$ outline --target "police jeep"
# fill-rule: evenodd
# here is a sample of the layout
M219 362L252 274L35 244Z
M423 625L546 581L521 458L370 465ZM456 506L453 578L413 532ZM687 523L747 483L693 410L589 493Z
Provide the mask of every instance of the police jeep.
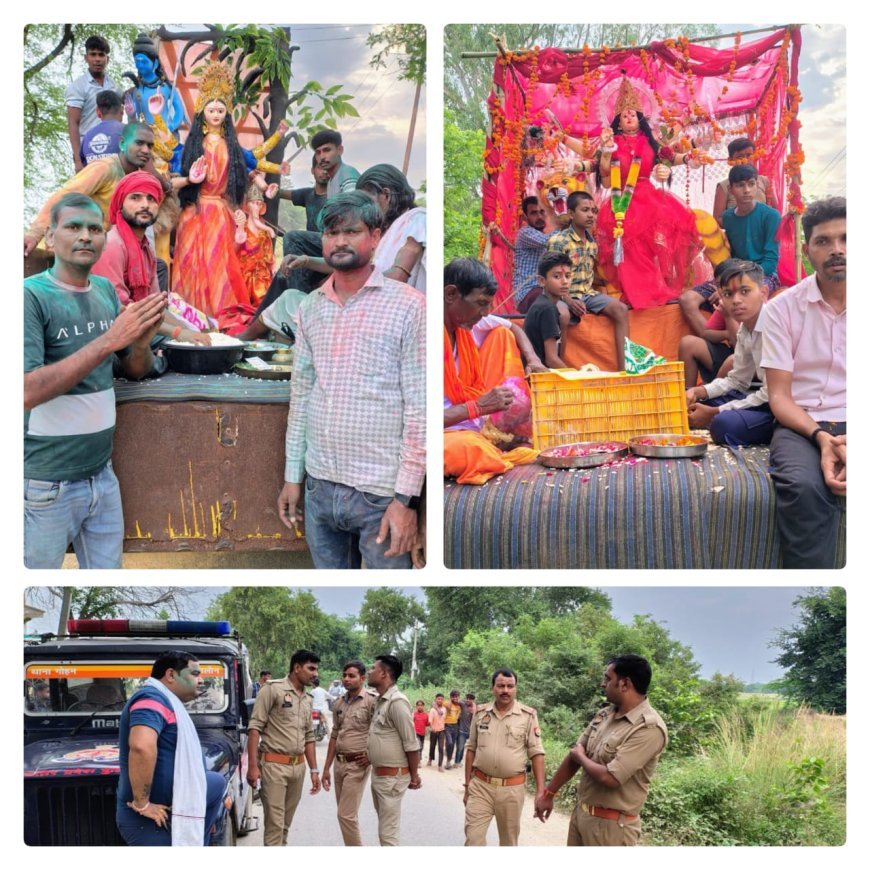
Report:
M147 620L69 620L67 636L46 635L24 642L24 838L27 845L124 845L115 823L116 794L119 774L118 735L120 715L127 701L150 675L151 666L161 651L180 648L199 660L204 683L202 694L186 705L196 727L208 769L221 773L227 781L223 812L211 832L210 845L235 845L236 838L256 829L258 822L252 815L253 795L247 781L247 724L253 703L246 648L227 623Z

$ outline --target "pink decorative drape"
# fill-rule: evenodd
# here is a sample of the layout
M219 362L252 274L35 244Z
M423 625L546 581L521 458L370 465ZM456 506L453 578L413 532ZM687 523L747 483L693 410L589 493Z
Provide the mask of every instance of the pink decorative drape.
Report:
M782 28L760 39L723 49L670 40L654 43L644 50L633 48L567 54L560 49L549 48L496 60L489 103L491 124L484 157L482 216L484 227L494 222L510 241L519 227L524 171L519 165L520 145L527 127L548 122L547 112L553 113L570 136L588 139L593 150L604 125L608 124L623 70L650 109L654 133L668 112L676 113L694 136L709 136L716 125L726 131L719 152L724 157L724 143L737 135L748 135L766 151L757 161L759 172L769 178L783 215L791 205L800 207L799 169L798 62L801 44L800 27ZM728 164L722 159L712 166L675 177L672 192L679 196L691 188L690 206L710 209L715 179L727 176ZM513 256L510 248L493 232L491 264L499 283L496 305L510 296ZM783 220L780 278L785 284L794 282L794 222L787 218ZM787 190L787 153L792 155L793 170ZM514 310L509 301L500 310ZM750 133L739 132L749 125Z

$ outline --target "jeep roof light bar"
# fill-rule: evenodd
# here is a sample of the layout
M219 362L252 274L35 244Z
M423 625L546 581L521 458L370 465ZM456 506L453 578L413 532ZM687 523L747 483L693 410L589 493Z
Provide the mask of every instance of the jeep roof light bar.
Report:
M233 635L229 621L150 620L136 619L71 619L66 623L69 636L81 635L96 636L112 635L119 636L176 636L224 637Z

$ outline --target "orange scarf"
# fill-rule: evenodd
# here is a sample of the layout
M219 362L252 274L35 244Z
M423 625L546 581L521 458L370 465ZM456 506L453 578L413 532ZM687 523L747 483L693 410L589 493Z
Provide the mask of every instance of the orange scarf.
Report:
M460 370L457 372L449 334L445 325L444 330L444 357L443 364L445 397L453 404L462 404L476 399L486 392L480 361L479 353L469 330L457 328L455 333L457 356Z

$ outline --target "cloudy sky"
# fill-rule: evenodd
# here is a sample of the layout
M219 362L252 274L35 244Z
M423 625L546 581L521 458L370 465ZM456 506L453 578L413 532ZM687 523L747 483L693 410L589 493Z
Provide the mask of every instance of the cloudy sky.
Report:
M702 676L709 677L716 673L733 674L745 682L766 682L781 676L781 669L771 661L777 653L767 645L777 637L778 629L790 627L798 621L799 613L793 606L795 599L809 590L802 587L649 587L599 587L611 598L613 617L624 623L630 623L636 614L648 614L667 628L673 638L689 646L700 664ZM305 587L314 593L324 611L344 616L358 613L368 587ZM199 590L191 597L190 618L201 618L213 598L229 587L213 587L207 590ZM34 633L56 631L57 614L52 613L30 623L27 630ZM425 596L421 587L396 587L406 595L413 596L425 604Z
M802 28L803 43L799 63L799 84L803 98L799 112L802 125L800 135L806 158L803 170L803 191L805 199L846 194L846 28L841 25L805 24ZM745 31L769 25L744 23L736 25L719 25L723 32ZM731 40L725 40L724 45L734 44Z

